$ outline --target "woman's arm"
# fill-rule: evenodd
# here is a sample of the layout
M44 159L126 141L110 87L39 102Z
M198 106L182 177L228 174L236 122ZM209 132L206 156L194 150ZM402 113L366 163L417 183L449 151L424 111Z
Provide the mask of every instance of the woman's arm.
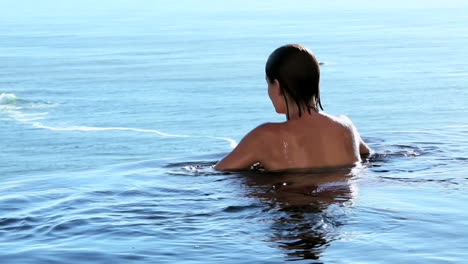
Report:
M353 131L353 132L355 135L356 140L358 140L359 145L359 149L360 155L366 155L371 153L372 151L368 145L364 142L358 131L356 126L355 126L351 120L351 119L344 115L340 115L340 117L344 119L346 123L350 126Z
M265 149L264 144L265 140L264 135L267 129L268 124L263 124L253 130L246 135L239 143L234 150L217 163L214 168L217 170L226 170L247 169L255 163L260 162L261 164Z
M359 137L360 141L359 146L359 150L361 155L366 155L370 154L372 150L368 147L368 146L363 140L360 135Z

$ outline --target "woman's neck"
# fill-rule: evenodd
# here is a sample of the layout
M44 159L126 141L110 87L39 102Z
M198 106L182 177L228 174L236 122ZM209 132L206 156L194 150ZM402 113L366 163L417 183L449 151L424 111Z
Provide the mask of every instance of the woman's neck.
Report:
M306 118L317 115L319 113L315 105L312 106L312 108L309 108L305 106L302 106L300 110L299 109L296 104L291 107L290 106L286 115L287 120L295 120L299 119Z

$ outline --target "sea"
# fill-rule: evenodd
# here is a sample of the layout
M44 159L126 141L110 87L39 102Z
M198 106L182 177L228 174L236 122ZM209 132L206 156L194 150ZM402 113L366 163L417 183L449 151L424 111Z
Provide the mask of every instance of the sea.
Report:
M0 0L0 263L325 263L466 263L468 256L468 78L468 5L461 1L399 1L382 4L364 0L346 3L338 1L178 1L150 0L56 1ZM289 43L299 43L311 48L321 63L321 97L325 112L332 114L345 114L352 119L364 139L375 153L360 164L348 169L270 172L261 171L217 172L212 166L233 149L246 133L262 123L285 121L285 116L277 114L268 98L264 67L269 54L278 47Z

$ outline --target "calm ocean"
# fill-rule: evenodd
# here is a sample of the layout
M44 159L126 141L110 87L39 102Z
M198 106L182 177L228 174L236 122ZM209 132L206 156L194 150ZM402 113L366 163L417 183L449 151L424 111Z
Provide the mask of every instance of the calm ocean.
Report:
M0 263L283 263L290 260L299 263L464 263L468 257L468 212L465 208L468 198L468 4L453 4L447 8L438 8L429 1L425 7L393 7L361 6L320 5L304 1L293 1L285 8L279 0L264 4L241 1L229 4L210 1L95 1L0 1ZM284 117L275 113L267 95L263 66L268 56L276 47L288 43L301 43L311 48L322 63L322 102L327 113L348 115L377 154L364 164L349 171L297 173L221 173L210 167L225 154L249 131L263 122L284 122Z

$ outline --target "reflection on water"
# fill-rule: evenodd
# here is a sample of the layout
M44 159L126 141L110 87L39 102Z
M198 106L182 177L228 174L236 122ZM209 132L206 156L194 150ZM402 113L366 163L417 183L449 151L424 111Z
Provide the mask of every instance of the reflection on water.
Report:
M307 260L320 261L320 256L332 241L338 239L339 229L346 221L346 215L353 204L353 200L357 194L357 187L353 179L366 169L372 159L367 159L366 166L360 165L353 168L318 170L294 171L290 170L272 172L264 171L260 169L238 172L218 172L211 169L217 161L207 162L200 162L196 161L186 162L170 163L164 167L171 169L170 175L214 175L225 174L230 178L241 179L241 188L245 190L244 196L256 199L261 204L258 208L261 218L255 220L268 223L269 227L267 234L262 240L271 243L275 247L283 250L289 260Z
M351 205L357 189L352 182L352 178L357 172L359 168L330 171L314 172L250 172L243 174L244 183L248 190L248 195L259 199L264 204L268 206L265 212L269 215L271 223L271 233L268 240L275 243L279 247L285 250L289 260L311 259L318 260L321 254L330 242L334 240L337 233L336 229L344 222L343 211Z
M244 191L243 196L255 199L260 204L256 206L258 212L249 216L253 221L267 223L268 230L251 232L267 233L260 239L271 244L273 247L281 249L289 260L308 260L319 261L321 255L331 242L339 238L339 229L346 221L346 215L353 204L353 200L357 194L357 187L353 179L368 167L360 165L353 168L331 169L327 170L287 171L270 172L259 170L253 170L237 172L219 172L212 169L216 161L209 162L205 161L201 162L195 161L170 163L163 167L170 169L169 175L182 175L205 176L225 174L226 179L240 179L240 186ZM243 221L244 226L250 221Z

